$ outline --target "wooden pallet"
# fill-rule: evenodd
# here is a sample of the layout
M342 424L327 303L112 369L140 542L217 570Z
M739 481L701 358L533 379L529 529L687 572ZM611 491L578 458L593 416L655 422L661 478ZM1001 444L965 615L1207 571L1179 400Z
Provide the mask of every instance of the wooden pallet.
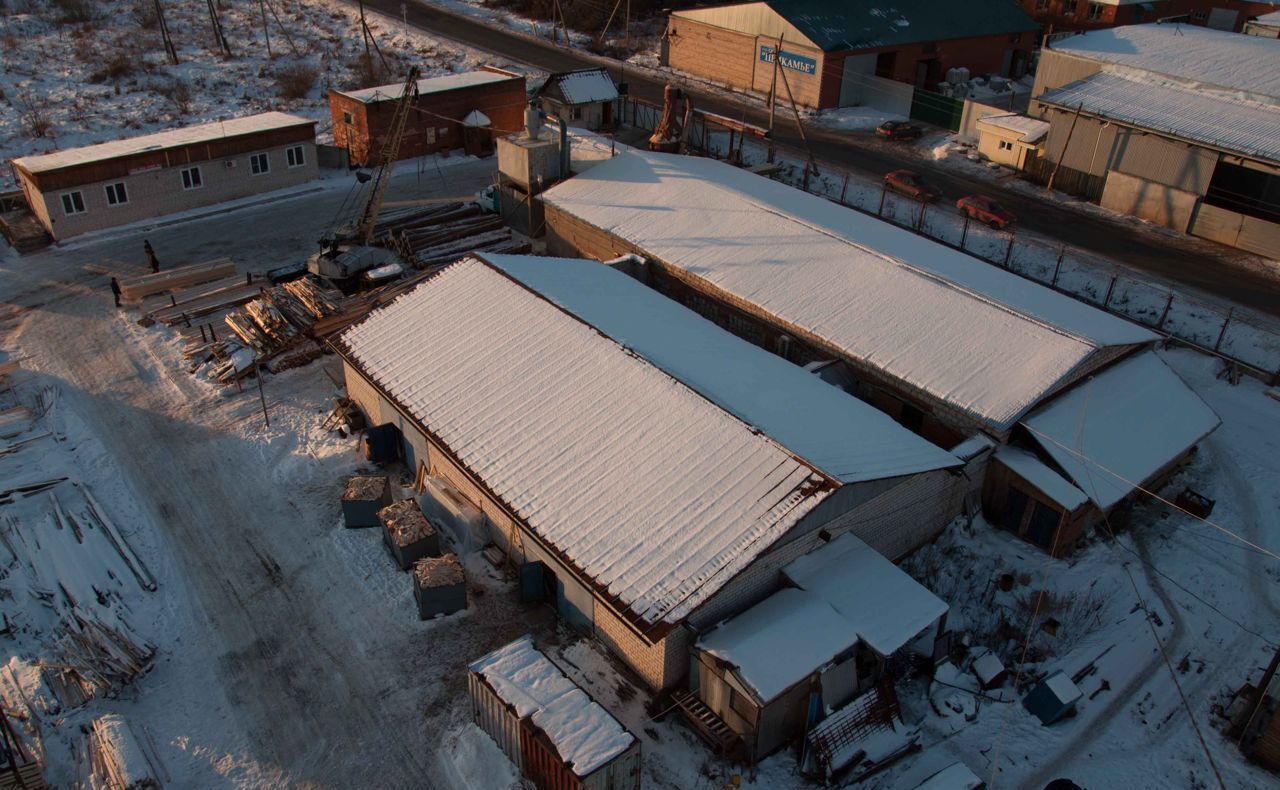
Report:
M718 754L725 755L730 754L737 750L739 743L739 736L715 713L694 694L686 690L678 690L672 694L673 701L681 712L686 721L690 724L698 735Z

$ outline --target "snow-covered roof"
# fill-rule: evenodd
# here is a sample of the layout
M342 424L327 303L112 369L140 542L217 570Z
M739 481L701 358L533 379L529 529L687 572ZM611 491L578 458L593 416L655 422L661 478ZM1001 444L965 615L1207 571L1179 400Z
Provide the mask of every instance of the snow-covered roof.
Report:
M1164 83L1104 71L1044 93L1039 97L1039 101L1091 114L1273 161L1280 161L1280 103L1265 104L1239 98L1224 91L1197 90L1174 84ZM1280 61L1280 47L1273 55Z
M1044 684L1057 700L1065 704L1070 704L1080 699L1083 695L1077 685L1063 671L1059 670L1050 675L1043 680Z
M316 121L280 112L272 112L174 129L45 154L16 158L13 163L29 173L40 173L112 159L219 140L225 138L247 135L300 126L314 126Z
M623 239L652 257L838 348L850 358L884 372L986 422L1007 428L1102 346L1153 342L1157 336L1145 329L893 225L715 160L634 150L623 153L542 193L546 203Z
M1015 113L1008 114L983 116L977 123L989 125L1020 134L1018 141L1030 144L1034 144L1043 138L1048 132L1050 124L1042 120Z
M797 586L823 599L852 625L859 638L880 655L889 656L906 645L947 612L948 605L881 554L854 535L846 533L818 549L795 560L783 568L782 573Z
M534 724L546 734L565 763L570 765L577 776L585 777L628 750L636 740L614 717L568 678L551 660L533 646L532 636L526 635L470 664L470 671L482 677L502 700L514 708L519 719L531 717Z
M1104 511L1132 491L1134 484L1141 484L1215 429L1221 420L1154 352L1150 351L1125 359L1081 383L1029 415L1022 423L1032 436L1088 497Z
M1015 473L1034 486L1050 499L1069 513L1086 503L1088 499L1083 492L1031 453L1012 446L1006 445L996 449L995 458Z
M1280 97L1280 41L1256 36L1248 36L1192 25L1160 23L1156 24L1128 25L1093 31L1052 42L1052 50L1111 64L1154 72L1198 83L1244 91L1262 96Z
M567 72L553 75L548 79L547 86L554 85L569 105L576 105L615 100L619 97L616 87L607 71L601 68Z
M424 78L417 81L418 94L430 94L478 86L515 79L521 75L487 70L474 71ZM366 104L376 102L399 99L403 95L404 80L396 83L349 91L334 91L339 94Z
M739 678L753 690L761 702L768 702L856 645L858 637L852 625L819 596L797 588L784 588L763 601L710 631L699 640L698 647L733 666Z
M770 352L741 339L622 272L593 261L505 255L479 256L767 435L834 478L847 482L886 478L959 465L959 460L899 425L882 412Z
M478 110L471 110L463 119L463 125L469 127L486 127L491 124L491 120L488 115Z
M1269 26L1280 26L1280 10L1278 10L1257 16L1252 20L1254 23L1258 23Z
M449 267L345 332L340 341L347 359L440 441L485 487L582 575L641 623L677 623L783 535L837 485L772 440L498 270L470 258Z

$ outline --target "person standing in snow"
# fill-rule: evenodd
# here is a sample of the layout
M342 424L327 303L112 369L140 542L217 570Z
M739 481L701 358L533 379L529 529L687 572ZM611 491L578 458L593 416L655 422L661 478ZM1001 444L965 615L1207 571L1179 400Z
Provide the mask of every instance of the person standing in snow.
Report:
M116 277L111 277L110 283L110 287L114 297L115 305L118 309L121 305L121 287Z
M160 266L152 246L149 241L144 239L144 251L146 255L152 272L158 274Z

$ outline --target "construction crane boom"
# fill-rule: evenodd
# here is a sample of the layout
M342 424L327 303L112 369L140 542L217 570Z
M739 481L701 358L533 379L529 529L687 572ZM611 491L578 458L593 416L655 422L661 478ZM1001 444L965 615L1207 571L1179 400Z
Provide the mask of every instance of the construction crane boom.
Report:
M417 84L420 72L417 66L411 66L392 120L390 131L383 143L377 168L374 174L367 199L355 228L354 239L365 245L371 244L377 219L394 162L398 157L404 132L413 102L418 97Z

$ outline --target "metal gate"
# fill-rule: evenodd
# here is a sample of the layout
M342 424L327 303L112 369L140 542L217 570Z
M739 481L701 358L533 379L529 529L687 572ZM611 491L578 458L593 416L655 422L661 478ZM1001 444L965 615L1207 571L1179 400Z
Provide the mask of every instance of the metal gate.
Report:
M955 131L959 131L963 113L963 101L917 87L913 93L909 117L913 119Z

